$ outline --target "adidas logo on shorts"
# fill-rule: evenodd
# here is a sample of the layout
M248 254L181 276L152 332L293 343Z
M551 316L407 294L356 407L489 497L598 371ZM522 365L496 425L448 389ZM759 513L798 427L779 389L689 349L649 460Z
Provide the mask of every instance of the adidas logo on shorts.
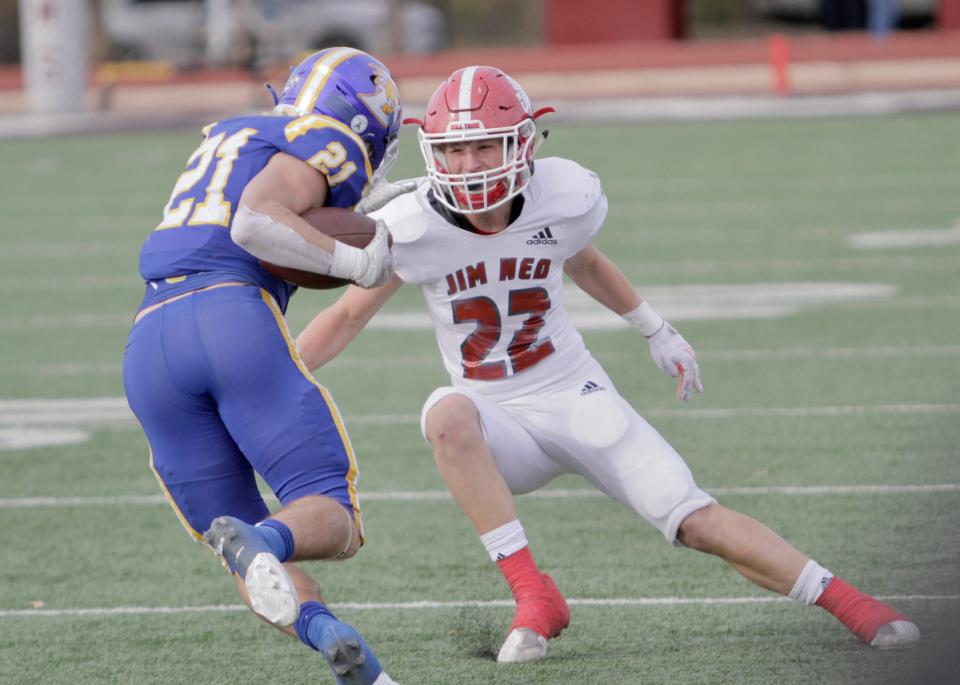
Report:
M587 381L584 385L580 392L581 396L584 396L595 392L607 390L604 387L599 385L592 381Z
M558 241L553 237L549 226L547 226L525 242L529 245L557 245Z

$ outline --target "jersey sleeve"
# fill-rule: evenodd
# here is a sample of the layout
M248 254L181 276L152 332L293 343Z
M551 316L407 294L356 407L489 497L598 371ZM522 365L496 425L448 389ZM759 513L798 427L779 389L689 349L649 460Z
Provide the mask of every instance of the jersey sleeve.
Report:
M290 120L284 127L284 137L281 148L283 152L302 160L326 176L330 191L327 206L351 208L358 203L373 173L364 142L348 126L331 117L320 115L307 115Z
M569 249L567 258L574 256L590 243L602 226L608 213L608 201L603 191L598 176L592 172L587 172L588 184L586 196L586 209L583 214L569 218L570 229L564 233L570 236L570 240L564 242Z

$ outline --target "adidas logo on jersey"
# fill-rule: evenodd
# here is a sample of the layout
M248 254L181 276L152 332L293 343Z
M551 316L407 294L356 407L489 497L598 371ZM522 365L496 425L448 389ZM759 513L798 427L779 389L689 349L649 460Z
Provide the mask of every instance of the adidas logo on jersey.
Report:
M529 245L557 245L558 241L553 237L549 226L547 226L525 242Z
M604 387L599 385L592 381L587 381L584 385L580 392L581 396L584 396L592 393L607 390Z

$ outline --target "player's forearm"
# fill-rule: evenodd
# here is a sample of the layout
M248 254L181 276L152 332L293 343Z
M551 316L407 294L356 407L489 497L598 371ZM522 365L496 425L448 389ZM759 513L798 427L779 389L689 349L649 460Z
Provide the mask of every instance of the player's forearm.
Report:
M288 223L276 219L271 215L256 211L245 205L241 205L234 218L230 232L231 238L234 242L259 259L283 266L327 274L333 259L334 241L328 236L323 236L324 242L329 243L329 249L307 240Z
M356 336L363 327L363 322L352 321L346 312L332 307L319 313L297 337L296 344L304 363L310 370L314 370L327 363L341 353Z
M594 259L580 268L567 270L567 273L580 288L594 299L617 314L621 315L634 309L642 303L641 299L625 276L612 260L601 253L597 252Z
M373 316L402 285L402 281L395 274L385 285L370 289L349 286L338 301L318 314L314 318L297 338L296 343L307 366L312 370L328 362L340 354L368 323Z

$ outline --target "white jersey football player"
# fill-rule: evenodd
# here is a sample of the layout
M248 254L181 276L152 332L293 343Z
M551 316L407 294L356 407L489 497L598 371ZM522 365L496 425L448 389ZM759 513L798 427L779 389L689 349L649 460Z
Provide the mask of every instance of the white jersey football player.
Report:
M917 627L894 609L851 587L752 518L726 508L697 486L686 463L617 391L572 324L564 306L563 274L594 299L623 317L647 339L656 365L679 381L676 394L682 401L703 390L693 348L639 296L615 264L591 243L607 214L607 202L596 174L567 159L533 159L538 140L535 120L552 108L535 111L518 83L495 67L475 66L455 71L433 94L418 132L427 174L413 193L399 197L373 215L390 225L396 273L386 285L370 290L351 286L335 304L318 314L296 341L306 364L314 369L337 355L404 282L419 286L426 300L451 384L433 391L422 408L421 427L449 489L475 527L492 560L498 564L514 595L517 611L498 656L500 662L531 662L545 657L548 641L569 625L569 608L555 584L533 561L512 495L536 490L560 474L577 473L656 527L670 542L717 555L757 585L829 610L863 641L877 648L909 647L920 638Z

